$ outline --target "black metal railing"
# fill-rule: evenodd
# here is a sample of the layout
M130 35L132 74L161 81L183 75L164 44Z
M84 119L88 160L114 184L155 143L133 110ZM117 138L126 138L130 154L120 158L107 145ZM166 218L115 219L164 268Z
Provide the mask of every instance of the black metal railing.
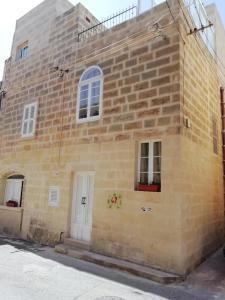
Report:
M92 36L101 32L103 32L117 25L133 18L137 16L137 7L138 6L134 5L130 7L121 11L121 12L115 14L107 18L95 25L78 33L78 42L81 41L85 40Z

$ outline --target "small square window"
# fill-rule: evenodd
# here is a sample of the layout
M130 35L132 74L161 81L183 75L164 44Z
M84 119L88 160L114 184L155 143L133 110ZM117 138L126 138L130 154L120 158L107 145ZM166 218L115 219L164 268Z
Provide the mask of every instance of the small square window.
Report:
M19 60L24 58L27 57L28 53L28 41L26 41L26 42L18 46L16 52L16 60Z

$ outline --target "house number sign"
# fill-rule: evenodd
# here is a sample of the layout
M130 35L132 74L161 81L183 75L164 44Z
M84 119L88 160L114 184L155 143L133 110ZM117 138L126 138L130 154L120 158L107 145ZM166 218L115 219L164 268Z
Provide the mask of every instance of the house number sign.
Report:
M86 197L82 197L81 202L82 205L85 205L86 203Z

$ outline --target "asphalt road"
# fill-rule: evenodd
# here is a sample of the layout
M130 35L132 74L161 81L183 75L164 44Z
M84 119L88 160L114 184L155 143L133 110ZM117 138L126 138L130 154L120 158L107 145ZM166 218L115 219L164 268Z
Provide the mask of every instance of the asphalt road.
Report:
M186 282L178 285L162 285L122 272L75 259L54 252L53 248L39 246L26 242L14 239L10 239L2 236L0 239L0 300L100 300L163 300L167 299L176 300L207 300L211 299L220 300L225 300L225 262L220 251L212 257L189 277Z

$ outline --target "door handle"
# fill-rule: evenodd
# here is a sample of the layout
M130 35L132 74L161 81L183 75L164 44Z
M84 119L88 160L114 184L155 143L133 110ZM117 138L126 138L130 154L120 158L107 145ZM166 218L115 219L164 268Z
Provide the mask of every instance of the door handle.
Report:
M86 203L86 197L82 197L81 202L82 205L85 205Z

